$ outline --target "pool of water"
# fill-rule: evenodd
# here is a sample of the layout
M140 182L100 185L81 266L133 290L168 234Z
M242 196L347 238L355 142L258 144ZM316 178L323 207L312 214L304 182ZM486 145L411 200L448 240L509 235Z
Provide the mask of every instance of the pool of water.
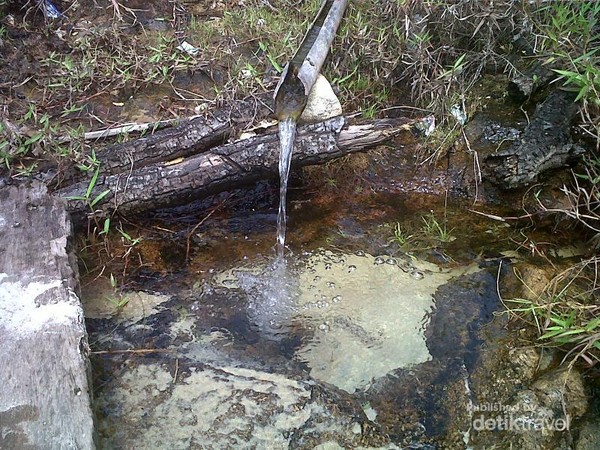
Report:
M465 217L462 209L434 202L426 197L370 193L367 204L338 203L338 208L329 207L319 195L306 203L292 190L290 245L284 259L277 258L274 246L275 208L240 208L214 215L194 232L188 264L181 264L185 243L154 241L148 230L145 245L155 250L156 270L141 269L116 301L111 283L97 281L84 284L84 295L94 362L99 435L103 448L239 448L242 444L262 448L354 448L359 446L388 449L400 444L423 445L452 431L467 432L470 376L482 354L505 340L502 320L492 314L498 309L497 276L511 264L501 253L516 246L508 239L515 231L476 217ZM433 218L444 224L449 235L444 243L426 224ZM430 392L414 385L416 379L428 379L434 387ZM394 232L399 227L405 231L409 241L401 244ZM177 225L162 218L155 222L174 229ZM453 398L445 398L444 389L458 389ZM455 438L464 445L464 435Z

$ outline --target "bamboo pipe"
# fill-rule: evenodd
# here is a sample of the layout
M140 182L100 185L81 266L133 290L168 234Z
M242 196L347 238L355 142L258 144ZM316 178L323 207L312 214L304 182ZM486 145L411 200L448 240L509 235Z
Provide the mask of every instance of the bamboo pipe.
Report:
M275 115L280 121L290 118L296 121L305 108L309 94L320 72L333 41L347 5L347 0L325 0L295 55L285 67L274 94L274 109Z

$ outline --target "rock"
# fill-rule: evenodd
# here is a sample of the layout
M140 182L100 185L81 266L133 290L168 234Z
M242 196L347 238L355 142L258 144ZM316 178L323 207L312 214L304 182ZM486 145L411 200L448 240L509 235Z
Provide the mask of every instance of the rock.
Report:
M572 419L583 416L588 408L588 398L582 376L575 368L571 369L562 369L549 372L538 379L532 386L539 396L541 403L557 412L565 411Z
M518 266L519 274L523 285L520 296L524 298L533 301L538 301L545 290L548 286L552 278L551 269L539 267L532 264L524 264Z
M570 134L570 126L578 111L578 105L574 102L576 94L556 89L550 93L546 99L538 105L532 118L518 140L514 141L510 147L498 151L485 157L482 163L482 170L486 175L487 180L505 190L522 188L538 181L540 177L550 171L568 166L576 162L585 150L574 142Z
M513 363L513 367L516 373L517 378L524 381L532 380L538 369L540 362L540 352L537 348L528 347L526 348L516 348L509 351L509 355L510 359Z
M329 82L324 76L320 74L317 79L310 92L306 106L299 120L300 123L308 123L319 122L342 114L342 110L340 102L333 90Z
M0 399L0 449L94 449L92 412L91 408L87 335L81 305L76 293L78 281L77 265L70 250L71 224L63 202L49 195L44 185L33 182L31 186L10 186L0 189L0 377L2 384Z
M520 448L531 450L542 450L571 449L573 421L584 414L588 408L588 401L581 374L575 370L558 369L548 372L535 381L530 387L519 390L506 401L499 399L486 411L477 412L474 428L478 432L477 443L481 447L494 441L494 435L499 431L504 432L504 438L499 449ZM532 364L524 364L529 369ZM528 361L532 362L537 358L532 358Z
M299 380L281 374L234 366L197 364L182 368L178 374L162 364L149 364L124 368L119 384L113 386L99 398L98 407L107 416L99 422L102 448L166 448L177 449L200 448L267 448L271 449L304 448L356 448L361 445L387 445L390 441L384 436L377 436L376 430L370 432L368 423L358 404L348 396L338 407L339 395L346 396L342 391L335 394L336 404L329 403L329 387L321 387L309 381Z
M598 448L598 444L600 441L600 418L596 417L595 418L591 418L585 421L581 427L579 433L579 437L577 441L575 446L575 450L594 450Z

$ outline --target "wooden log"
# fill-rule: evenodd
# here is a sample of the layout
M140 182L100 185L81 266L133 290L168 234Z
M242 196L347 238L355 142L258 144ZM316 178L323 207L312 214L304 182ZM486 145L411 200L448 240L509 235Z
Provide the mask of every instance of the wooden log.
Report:
M59 196L70 199L68 208L78 219L91 211L89 204L107 189L111 192L94 205L94 213L104 213L115 210L123 214L138 213L147 210L187 203L195 199L245 185L266 178L274 178L277 172L279 149L279 139L275 132L220 146L172 165L163 163L155 164L124 173L99 177L89 197L85 200L74 198L85 196L89 182L81 182L55 192ZM410 127L411 121L405 118L375 120L361 125L348 125L345 118L338 117L319 123L300 127L293 155L293 163L300 166L320 163L349 153L368 149L382 143Z
M71 223L63 201L47 194L46 187L41 184L34 184L29 187L6 186L0 190L0 376L2 384L0 392L0 449L94 449L86 331L81 303L75 293L77 286L77 264L69 250Z
M486 179L502 188L509 189L517 188L526 186L537 181L544 172L566 166L577 158L584 150L572 142L569 132L569 128L578 110L578 106L574 101L573 94L560 90L554 90L537 108L531 121L522 134L521 138L506 149L489 155L484 161L484 170L487 174Z
M215 110L208 112L203 116L187 120L183 119L179 125L163 129L127 142L110 145L95 151L100 174L115 174L157 163L187 156L204 151L214 146L223 144L238 131L246 128L269 116L273 112L270 108L272 92L250 97L243 100L230 102ZM67 173L61 174L59 188L85 178L85 174L78 171L72 170Z

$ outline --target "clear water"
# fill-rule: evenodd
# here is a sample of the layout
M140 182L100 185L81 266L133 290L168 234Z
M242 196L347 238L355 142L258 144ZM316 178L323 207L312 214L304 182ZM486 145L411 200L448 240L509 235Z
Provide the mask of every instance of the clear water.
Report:
M280 150L279 166L280 184L280 200L277 223L277 242L276 249L278 259L283 260L285 248L285 242L287 218L286 202L288 181L294 142L296 131L296 122L293 118L288 118L279 122Z
M431 359L426 343L424 331L428 323L428 313L433 309L433 295L437 288L453 277L477 269L467 265L447 271L423 261L381 256L375 257L364 252L348 253L320 249L316 252L304 252L300 255L287 254L285 259L277 259L272 263L246 265L232 269L215 278L216 284L228 288L242 288L248 300L248 317L266 339L280 341L293 330L304 330L303 345L296 351L295 358L306 363L313 378L332 384L350 393L366 388L373 379L378 379L395 369L421 363Z
M231 275L234 283L244 291L248 299L248 315L253 324L257 326L266 338L277 339L287 336L295 309L295 305L298 289L296 280L286 258L278 257L273 261L264 265L258 264L249 268L245 267L240 270L233 270Z

